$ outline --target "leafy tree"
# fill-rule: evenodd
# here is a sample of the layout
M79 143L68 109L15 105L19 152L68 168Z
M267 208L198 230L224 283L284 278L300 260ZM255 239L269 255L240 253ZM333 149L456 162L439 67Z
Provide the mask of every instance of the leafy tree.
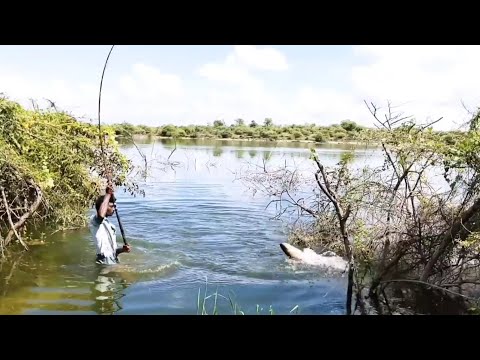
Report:
M34 222L43 221L59 228L81 226L85 224L85 210L92 205L98 194L104 191L106 184L104 180L110 177L113 183L118 186L125 186L133 195L139 191L137 185L129 182L127 177L132 165L119 151L115 137L114 127L101 127L102 138L97 126L77 121L74 117L64 112L57 112L52 109L29 111L24 109L20 105L5 98L0 98L0 247L2 251L11 241L16 239L27 247L22 235Z

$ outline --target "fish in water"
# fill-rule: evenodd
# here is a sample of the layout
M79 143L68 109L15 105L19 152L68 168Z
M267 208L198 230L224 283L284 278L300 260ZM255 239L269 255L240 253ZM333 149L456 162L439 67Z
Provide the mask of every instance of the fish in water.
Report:
M302 250L294 246L287 243L281 243L280 246L282 250L289 258L293 259L298 260L306 264L325 268L329 270L343 271L347 270L348 262L341 257L336 255L333 251L328 251L318 254L313 250L309 248L306 248Z

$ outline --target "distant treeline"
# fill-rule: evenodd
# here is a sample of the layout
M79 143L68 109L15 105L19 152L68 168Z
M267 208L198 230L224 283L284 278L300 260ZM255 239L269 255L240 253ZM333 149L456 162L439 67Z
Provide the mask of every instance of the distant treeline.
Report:
M221 139L261 139L274 141L285 140L305 140L318 142L337 141L373 140L381 138L384 130L364 127L351 120L345 120L338 124L327 126L319 126L315 124L297 125L275 125L271 118L266 118L262 124L252 121L247 125L243 119L236 119L234 124L227 126L223 120L215 120L212 125L193 125L183 126L167 125L155 127L143 125L133 125L128 123L114 124L112 126L115 132L118 137L128 137L134 135L141 135L158 136L172 138L189 138L198 139L202 138ZM445 142L452 142L461 132L439 132Z

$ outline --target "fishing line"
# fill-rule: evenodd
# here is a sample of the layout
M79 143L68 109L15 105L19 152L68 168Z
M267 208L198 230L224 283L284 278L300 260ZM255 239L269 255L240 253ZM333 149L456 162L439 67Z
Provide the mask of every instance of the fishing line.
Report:
M103 137L101 131L101 96L104 76L108 61L115 45L112 45L105 62L101 78L100 84L98 104L98 124L100 143L104 170L106 174L108 182L111 183L112 179L111 169L109 167L108 170L106 164L105 153L102 139ZM118 212L116 205L115 206L115 212L120 228L124 244L128 245L126 239L125 234Z

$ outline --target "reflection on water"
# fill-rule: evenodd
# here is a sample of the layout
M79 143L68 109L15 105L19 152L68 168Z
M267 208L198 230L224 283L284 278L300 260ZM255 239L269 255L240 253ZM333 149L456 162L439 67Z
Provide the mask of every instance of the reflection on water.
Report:
M131 282L122 276L114 276L110 274L100 271L96 279L95 279L92 291L92 297L94 297L95 303L94 308L96 312L103 314L113 314L122 308L122 307L119 301L124 295L123 290L125 290Z
M173 271L178 264L172 264L152 266L153 261L144 248L138 245L135 250L127 260L122 253L120 264L112 266L102 266L94 263L94 248L89 243L88 232L82 231L71 231L65 234L52 236L42 245L32 246L30 252L21 252L16 256L0 264L0 287L1 291L0 314L76 313L95 314L114 314L122 309L121 300L125 295L127 288L134 283L154 279L160 276L166 276Z
M350 150L352 145L337 146L300 143L285 143L245 141L185 140L158 139L154 141L146 139L136 143L148 159L148 180L139 182L146 196L134 197L118 189L117 194L119 213L133 252L120 255L121 264L105 268L94 264L94 248L87 228L47 236L45 244L31 247L30 251L0 265L0 314L51 314L55 313L98 314L196 314L199 289L203 289L208 281L209 292L215 292L217 286L224 296L234 292L237 305L248 313L256 313L257 305L266 310L272 306L276 313L287 313L297 305L299 314L344 314L345 278L330 278L311 267L292 267L278 245L286 239L286 225L280 221L271 220L273 210L265 208L269 200L258 194L254 197L235 177L246 166L273 166L290 162L304 171L312 170L309 147L314 146L326 165L337 164L343 151ZM359 146L355 160L359 165L384 161L371 149ZM144 163L134 144L122 144L122 151L140 167ZM220 307L224 313L231 313L230 303L223 299ZM116 217L111 220L118 226Z

